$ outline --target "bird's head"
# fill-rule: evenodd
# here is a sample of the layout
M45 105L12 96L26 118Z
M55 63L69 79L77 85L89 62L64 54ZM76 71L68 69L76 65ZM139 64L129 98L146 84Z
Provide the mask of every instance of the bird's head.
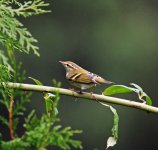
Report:
M77 69L81 69L81 67L74 63L70 61L59 61L64 67L66 70L66 72L72 71Z

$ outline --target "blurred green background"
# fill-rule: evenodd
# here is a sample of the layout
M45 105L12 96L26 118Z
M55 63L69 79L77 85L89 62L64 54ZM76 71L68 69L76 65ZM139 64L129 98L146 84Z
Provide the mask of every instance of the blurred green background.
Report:
M18 59L24 62L22 67L27 71L27 75L38 79L46 85L53 86L52 78L62 82L62 88L68 88L72 87L67 82L65 78L65 70L58 61L61 60L70 60L75 62L85 68L101 76L118 84L128 85L133 82L141 86L144 90L153 100L153 105L158 106L157 78L158 74L157 60L158 56L158 1L150 0L151 1L143 0L100 0L96 1L92 0L55 0L49 1L52 13L37 16L27 19L21 20L26 26L39 41L40 52L41 56L39 58L35 56L31 55L18 54ZM105 149L107 138L111 135L111 131L113 120L113 116L110 110L94 102L79 98L76 102L74 97L61 96L59 107L59 114L63 126L72 126L73 129L83 129L83 134L75 137L83 142L84 149L87 150L97 149L101 150ZM119 137L118 144L112 149L119 150L151 150L158 150L158 115L144 112L136 109L113 105L117 110L120 117L119 128ZM45 112L44 102L42 99L42 94L34 93L29 108L37 111L39 115ZM136 96L128 94L126 96L122 95L118 97L121 97L139 101ZM95 93L101 93L107 86L103 85L95 88ZM29 78L26 83L33 83Z

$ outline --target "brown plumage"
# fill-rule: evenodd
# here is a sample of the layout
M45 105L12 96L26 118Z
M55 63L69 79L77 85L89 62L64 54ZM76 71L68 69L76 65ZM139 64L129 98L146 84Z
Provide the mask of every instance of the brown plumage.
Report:
M104 84L102 83L110 84L114 82L108 81L97 75L86 70L74 63L70 61L58 61L64 66L66 70L66 77L70 82L73 85L81 89L81 90L89 88L94 86L98 84Z

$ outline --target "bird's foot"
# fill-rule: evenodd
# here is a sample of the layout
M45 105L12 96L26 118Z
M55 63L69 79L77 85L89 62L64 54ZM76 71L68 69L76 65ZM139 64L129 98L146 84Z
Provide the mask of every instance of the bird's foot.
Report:
M84 91L80 90L76 92L79 94L83 94L83 92Z
M68 89L79 94L83 94L84 93L81 89L79 90L74 88L70 88Z

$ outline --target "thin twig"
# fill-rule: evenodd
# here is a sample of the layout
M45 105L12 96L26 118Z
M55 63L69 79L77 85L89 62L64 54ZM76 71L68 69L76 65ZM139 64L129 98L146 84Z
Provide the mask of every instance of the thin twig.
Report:
M123 99L119 98L101 95L97 94L93 94L93 97L91 93L86 93L80 94L74 91L73 91L66 89L53 87L47 86L43 86L30 84L14 83L10 82L6 85L8 85L8 88L17 89L33 91L44 92L53 92L51 93L58 92L60 94L65 95L78 97L87 99L91 100L96 101L96 99L100 102L116 104L130 107L135 108L142 110L144 110L148 112L158 113L158 108L153 106L150 106L146 104L140 102L136 102L132 100Z
M14 139L14 135L13 124L13 105L14 99L13 101L13 96L10 96L10 100L9 113L9 130L11 139Z

